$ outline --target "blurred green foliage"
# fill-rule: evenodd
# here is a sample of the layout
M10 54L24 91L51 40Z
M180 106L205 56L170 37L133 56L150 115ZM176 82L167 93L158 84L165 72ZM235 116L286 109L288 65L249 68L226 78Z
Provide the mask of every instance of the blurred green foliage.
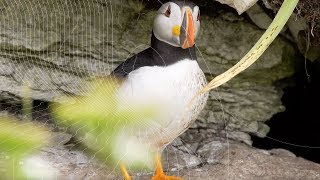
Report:
M0 179L26 179L26 172L23 172L23 160L44 146L49 138L49 134L47 130L34 123L19 121L13 118L9 117L0 117L0 174Z
M54 103L51 109L59 125L66 126L77 139L97 158L108 165L117 166L121 163L124 163L131 168L145 168L146 163L153 159L154 153L146 144L142 143L141 144L131 141L132 137L130 133L126 134L129 128L131 132L138 131L140 126L151 120L156 114L154 107L134 107L124 108L119 109L117 99L117 90L119 86L118 82L113 79L96 79L88 84L90 88L86 96L76 97L66 97L59 103ZM127 154L126 150L130 151Z

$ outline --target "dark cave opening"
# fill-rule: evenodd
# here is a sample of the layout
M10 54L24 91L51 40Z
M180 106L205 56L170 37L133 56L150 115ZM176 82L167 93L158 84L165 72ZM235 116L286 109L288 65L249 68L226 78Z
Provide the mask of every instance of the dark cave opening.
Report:
M320 163L320 105L320 62L316 62L304 61L304 59L297 64L297 70L293 77L294 85L284 89L284 94L282 98L283 105L286 107L286 110L273 116L267 123L270 127L270 132L268 133L266 138L260 138L252 135L253 146L258 148L265 149L281 148L286 149L294 153L298 156L315 162Z

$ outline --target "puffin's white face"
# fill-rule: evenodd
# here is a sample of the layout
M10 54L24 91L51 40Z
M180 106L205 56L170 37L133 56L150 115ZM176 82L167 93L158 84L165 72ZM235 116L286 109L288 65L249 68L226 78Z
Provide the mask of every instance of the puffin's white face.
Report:
M190 7L186 5L182 7L173 2L168 2L163 4L158 11L154 21L153 27L153 31L156 38L169 44L176 47L180 47L184 49L188 48L193 46L198 33L200 29L200 11L198 6Z

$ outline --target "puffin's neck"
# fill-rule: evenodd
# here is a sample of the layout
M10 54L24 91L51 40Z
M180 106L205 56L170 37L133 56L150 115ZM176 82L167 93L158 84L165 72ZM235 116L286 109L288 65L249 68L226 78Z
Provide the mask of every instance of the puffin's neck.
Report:
M151 43L152 52L152 56L156 62L157 60L159 64L163 64L163 66L173 64L181 60L188 59L193 60L197 60L195 48L195 46L185 49L180 48L182 47L175 47L169 44L162 41L158 40L152 32Z

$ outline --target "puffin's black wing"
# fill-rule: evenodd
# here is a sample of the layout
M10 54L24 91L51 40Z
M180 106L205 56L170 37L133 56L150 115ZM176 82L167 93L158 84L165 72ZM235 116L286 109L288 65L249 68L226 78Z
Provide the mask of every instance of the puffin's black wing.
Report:
M113 75L119 78L123 78L125 77L131 72L141 67L146 66L150 66L155 65L151 62L153 62L151 54L152 49L150 48L147 49L131 57L122 63L112 72L111 71L111 75Z

